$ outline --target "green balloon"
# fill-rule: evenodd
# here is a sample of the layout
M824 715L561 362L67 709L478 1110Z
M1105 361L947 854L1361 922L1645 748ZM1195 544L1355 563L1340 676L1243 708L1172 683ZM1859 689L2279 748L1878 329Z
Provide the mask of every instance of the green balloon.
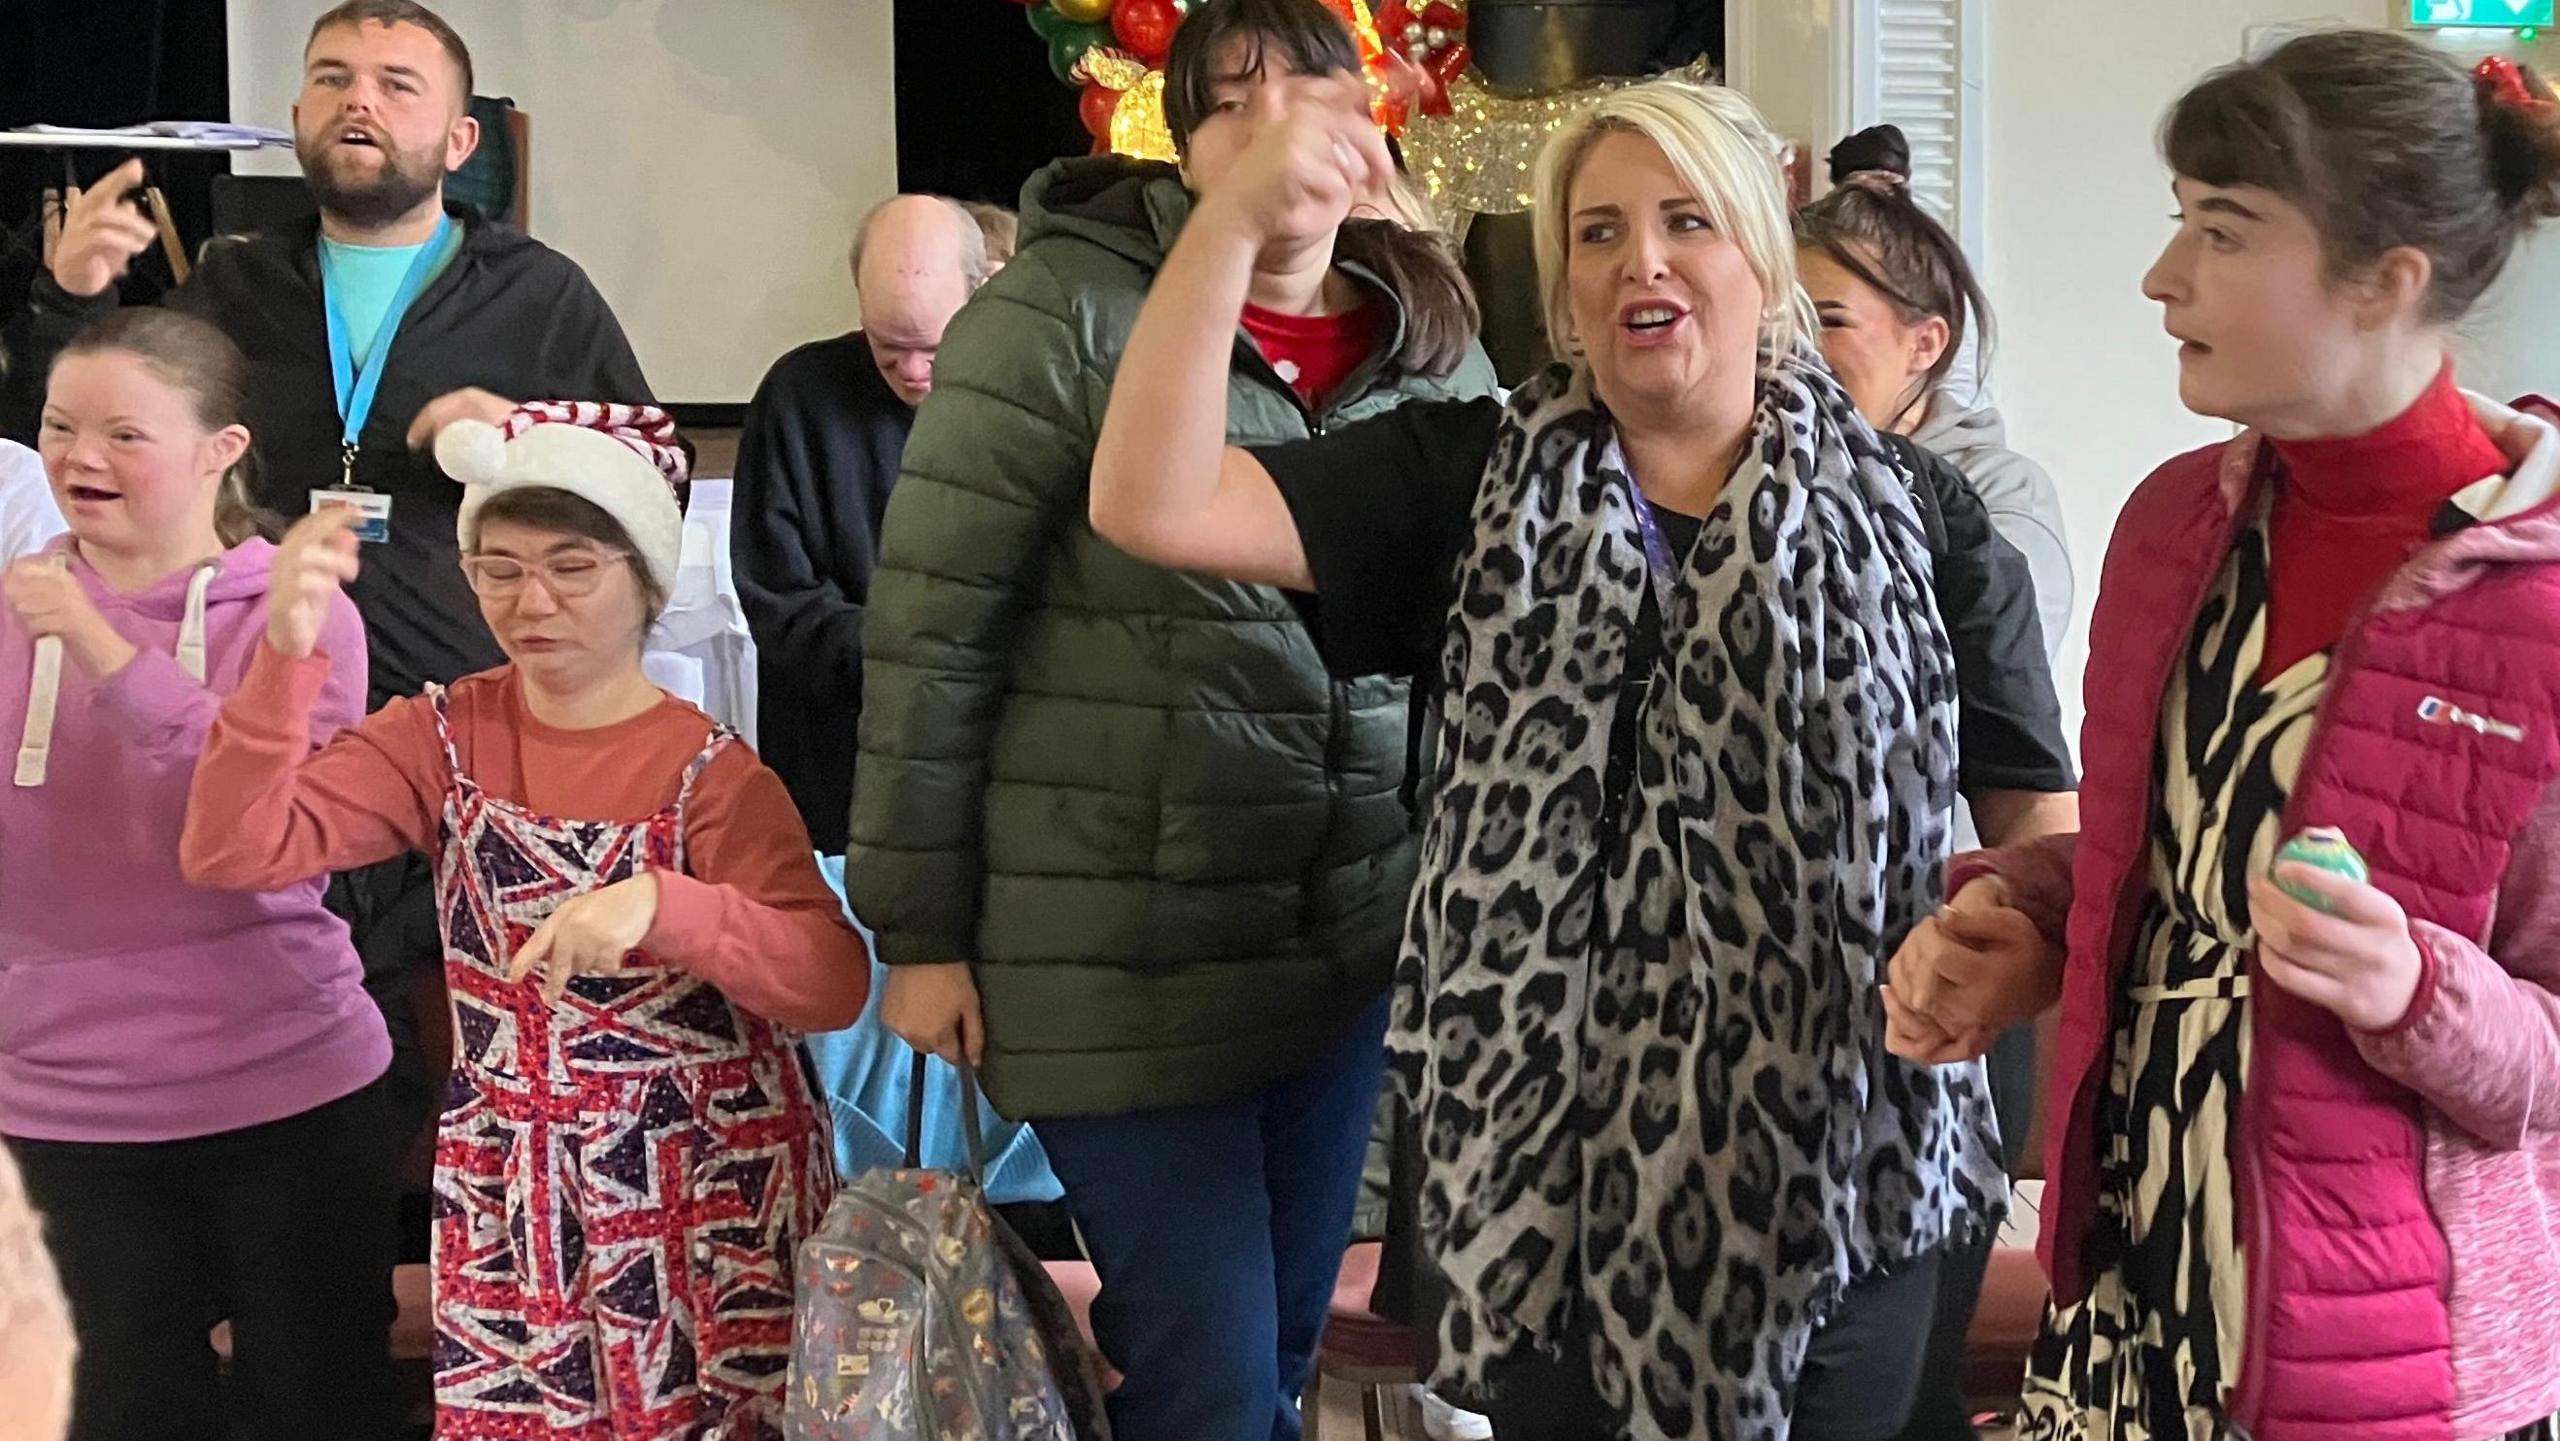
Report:
M1097 45L1107 45L1113 42L1113 33L1107 23L1081 24L1068 22L1064 29L1050 40L1050 62L1054 73L1061 82L1071 85L1078 84L1072 73L1087 51Z
M1026 7L1024 12L1032 30L1045 41L1054 41L1067 31L1078 27L1076 23L1063 16L1051 5L1044 0Z

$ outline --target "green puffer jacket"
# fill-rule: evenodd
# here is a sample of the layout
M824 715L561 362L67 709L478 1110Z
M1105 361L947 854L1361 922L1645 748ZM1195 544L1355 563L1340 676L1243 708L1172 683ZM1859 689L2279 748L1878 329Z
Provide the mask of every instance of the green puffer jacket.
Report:
M1116 368L1145 292L1192 203L1172 167L1105 158L1058 162L1025 187L1021 250L949 326L891 498L865 626L865 694L847 870L849 895L889 965L973 960L989 1034L983 1080L999 1110L1016 1119L1112 1113L1228 1099L1303 1067L1385 990L1414 871L1407 817L1398 797L1407 746L1406 687L1379 677L1339 683L1326 674L1292 602L1277 591L1174 574L1133 560L1093 534L1085 517L1089 467ZM1275 443L1378 413L1409 397L1487 394L1494 376L1480 349L1449 379L1377 380L1403 329L1399 310L1368 367L1312 418L1241 333L1228 403L1232 441Z

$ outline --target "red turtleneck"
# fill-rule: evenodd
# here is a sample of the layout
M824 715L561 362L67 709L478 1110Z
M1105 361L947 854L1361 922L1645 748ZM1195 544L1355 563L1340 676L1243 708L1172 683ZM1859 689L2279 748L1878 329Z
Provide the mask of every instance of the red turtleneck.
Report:
M2270 523L2270 596L2261 679L2271 678L2309 655L2334 646L2352 615L2433 533L2445 503L2466 487L2507 470L2509 463L2458 390L2449 362L2433 385L2401 416L2362 436L2273 443L2283 465Z

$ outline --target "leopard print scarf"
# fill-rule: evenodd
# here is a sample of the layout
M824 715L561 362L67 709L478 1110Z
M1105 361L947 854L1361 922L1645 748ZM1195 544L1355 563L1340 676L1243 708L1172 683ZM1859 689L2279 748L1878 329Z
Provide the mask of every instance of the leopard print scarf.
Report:
M1955 675L1908 483L1828 373L1808 353L1766 369L1751 444L1677 573L1655 673L1631 674L1630 651L1649 578L1635 492L1614 430L1581 372L1557 367L1512 396L1483 482L1441 662L1437 752L1421 867L1395 986L1394 1069L1425 1137L1421 1225L1454 1290L1443 1326L1440 1379L1473 1390L1527 1347L1553 1349L1580 1308L1599 1390L1641 1438L1780 1438L1809 1338L1848 1284L1995 1224L2006 1190L1981 1066L1927 1070L1888 1057L1876 984L1893 947L1939 899L1955 767ZM1630 690L1641 709L1637 764L1611 795L1610 722Z

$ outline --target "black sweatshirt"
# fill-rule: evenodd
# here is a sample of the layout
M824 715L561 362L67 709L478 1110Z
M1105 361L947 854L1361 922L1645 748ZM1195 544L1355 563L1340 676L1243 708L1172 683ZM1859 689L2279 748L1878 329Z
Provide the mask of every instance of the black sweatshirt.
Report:
M759 655L758 749L787 786L819 850L833 855L845 851L862 691L862 628L886 508L914 415L881 378L861 331L801 346L778 361L759 387L744 421L734 483L731 536L733 573Z
M394 498L390 541L364 547L362 574L349 590L365 621L371 669L369 709L502 662L461 570L455 529L462 487L438 470L430 453L408 451L405 435L421 407L451 391L473 385L513 400L559 399L646 403L654 399L629 344L606 302L575 262L522 234L449 204L465 233L460 251L399 321L375 405L361 438L355 481ZM317 257L318 219L314 217L273 231L211 244L191 282L166 296L168 306L209 319L226 331L252 363L248 415L255 442L255 494L260 503L289 520L308 511L310 491L339 483L342 450ZM95 298L72 297L39 270L32 292L21 363L40 376L72 335L119 304L113 287Z

